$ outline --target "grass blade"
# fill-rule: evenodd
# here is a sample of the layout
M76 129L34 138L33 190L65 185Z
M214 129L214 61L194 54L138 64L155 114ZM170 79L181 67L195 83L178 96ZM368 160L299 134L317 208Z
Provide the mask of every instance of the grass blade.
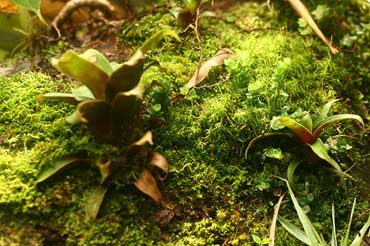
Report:
M284 218L280 216L278 216L278 220L281 224L287 231L293 235L298 239L303 242L307 245L312 245L305 232L300 229L296 226L292 224L287 220Z

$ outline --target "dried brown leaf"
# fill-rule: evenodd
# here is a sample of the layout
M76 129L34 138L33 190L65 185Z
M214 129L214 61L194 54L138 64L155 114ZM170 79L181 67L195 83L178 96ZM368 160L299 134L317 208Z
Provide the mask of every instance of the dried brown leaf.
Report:
M101 161L103 160L98 160L97 163L99 169L101 174L101 184L102 184L110 177L111 173L111 160L107 160L106 162Z
M225 59L234 56L234 52L229 49L225 48L219 51L211 58L200 67L186 85L186 87L190 89L191 88L195 87L207 77L211 68L215 66L219 66L223 64Z
M278 201L276 205L275 203L274 210L274 212L272 221L270 229L269 240L269 246L273 246L275 245L274 242L275 237L276 225L278 214L282 200L283 200L285 193L282 193L280 196Z
M156 181L152 174L146 169L144 168L141 173L139 179L134 182L135 187L145 194L149 196L155 201L158 203L162 203L163 199L161 193L158 188Z
M332 45L331 43L325 36L321 31L314 20L313 19L310 13L307 9L305 5L299 0L288 0L291 5L300 17L304 19L311 28L316 34L329 48L332 53L335 54L339 53L339 50Z
M164 175L158 177L161 181L165 180L167 176L169 167L168 162L164 156L157 152L152 152L151 159L149 163L150 166L154 168L158 168L162 171Z

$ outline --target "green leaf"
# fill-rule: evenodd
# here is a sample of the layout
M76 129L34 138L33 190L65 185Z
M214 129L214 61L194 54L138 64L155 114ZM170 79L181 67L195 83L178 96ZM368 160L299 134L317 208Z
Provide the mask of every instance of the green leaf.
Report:
M37 178L36 183L40 183L43 182L49 178L63 171L74 167L83 166L91 166L91 162L89 160L74 156L69 156L71 157L65 157L55 162L49 167L44 170L39 174Z
M108 80L108 74L102 70L96 62L96 58L92 58L89 60L84 57L84 55L79 55L72 50L68 50L61 58L57 59L52 59L52 65L62 72L87 86L94 96L95 98L104 100L105 98L106 81Z
M357 234L357 235L353 241L352 240L351 246L361 246L362 244L363 239L366 234L366 233L369 229L370 225L370 214L367 221L365 224Z
M72 88L72 93L76 100L79 101L83 101L88 100L95 99L94 95L92 93L88 88L87 86L83 85L77 88Z
M88 216L93 219L96 219L97 216L100 208L105 196L107 189L108 191L108 186L100 186L94 188L87 193L85 206Z
M294 232L297 234L293 234L295 237L309 245L316 246L316 245L320 245L319 243L321 243L321 245L326 245L324 244L326 243L318 242L322 240L314 227L312 223L299 204L290 186L288 181L285 179L281 179L286 182L290 196L294 205L295 209L296 210L300 221L304 229L304 233L303 233L307 238L307 240L301 240L305 238L303 236L302 238L302 233L297 230Z
M159 43L160 40L167 36L171 36L177 40L179 41L180 39L178 35L173 31L171 29L165 28L156 33L147 40L145 42L138 50L138 52L144 54L146 53Z
M124 142L127 143L131 141L130 136L132 130L136 127L135 122L139 112L140 108L141 98L141 91L139 87L138 87L133 90L126 92L118 93L115 97L112 103L111 117L112 117L113 136L121 138L123 137L128 139L120 139Z
M279 160L282 160L284 158L284 154L282 152L280 148L269 148L266 153L266 155L267 157Z
M317 122L319 122L325 119L326 118L327 118L328 113L331 107L335 102L340 101L337 99L333 99L335 100L332 100L325 104L320 112L318 117L316 119L314 123L313 128L316 128Z
M261 240L259 236L252 234L252 238L255 243L260 244L261 244L262 241Z
M37 15L42 22L46 24L46 23L41 14L40 7L41 0L11 0L19 6L32 11Z
M122 92L126 92L131 90L135 88L139 83L142 75L144 71L144 55L138 51L134 56L131 57L128 61L123 64L116 70L112 74L107 82L107 86L106 95L107 101L112 101L117 94Z
M185 7L191 11L192 13L193 14L194 14L196 9L199 5L201 1L202 0L183 0Z
M338 246L337 236L336 232L335 217L335 208L333 202L332 204L332 223L333 227L332 232L330 245L333 246ZM342 245L344 245L343 243Z
M359 115L351 114L337 114L339 115L334 115L323 119L315 123L316 127L314 129L313 134L313 138L315 142L317 138L318 139L321 133L325 127L332 125L340 121L345 120L355 120L359 122L361 125L363 129L364 127L364 123L362 119Z
M313 140L311 132L306 127L299 123L295 120L288 117L276 117L275 120L277 120L284 125L294 132L299 138L303 143L307 143L309 144L313 142Z
M351 176L343 172L341 168L337 162L329 156L328 151L321 139L317 139L317 141L316 142L312 144L308 144L308 145L317 156L321 159L326 161L335 168L336 172L341 175L349 178L353 179Z
M341 245L349 245L348 242L350 231L351 226L353 218L356 202L356 198L355 198L353 203L350 216L346 231L345 235L342 241L341 240Z
M313 126L312 119L309 113L307 112L300 120L299 122L311 132L312 132Z
M246 149L245 154L245 159L249 158L248 157L248 153L250 149L255 143L256 142L263 139L272 137L276 136L280 136L291 137L295 137L295 135L287 133L264 133L266 134L260 135L252 139L249 143Z
M307 245L311 245L310 241L304 231L301 230L301 229L294 225L284 218L280 216L278 216L278 220L285 229L294 236L301 241Z
M80 102L78 101L77 101L74 95L69 93L48 93L38 96L38 103L41 104L45 99L47 100L51 100L60 101L76 105Z
M100 100L87 100L79 103L75 112L67 118L67 122L71 124L76 124L81 123L86 124L91 131L98 137L108 140L111 136L111 108L110 104Z
M113 67L106 58L105 56L98 51L94 49L89 49L80 55L80 56L93 63L99 68L107 74L110 75L113 71Z
M289 163L287 170L287 179L290 185L290 186L294 188L294 173L299 164L303 161L302 160L294 159Z

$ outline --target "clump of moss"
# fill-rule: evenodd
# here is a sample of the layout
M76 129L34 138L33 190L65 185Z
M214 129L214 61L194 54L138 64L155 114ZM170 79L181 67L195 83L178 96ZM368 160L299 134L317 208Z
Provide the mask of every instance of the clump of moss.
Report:
M65 82L53 80L49 77L39 73L27 73L4 78L4 85L0 89L0 111L5 113L0 116L0 185L1 222L15 221L14 228L25 223L14 218L21 216L31 222L31 226L41 226L54 229L63 245L124 245L128 244L157 245L211 245L227 243L233 245L251 245L253 241L252 235L267 237L277 193L286 188L275 176L285 177L288 163L296 147L288 144L280 149L286 158L282 160L272 159L267 153L268 148L275 148L276 142L265 142L257 145L253 155L248 160L244 160L244 152L251 138L269 131L271 117L285 113L290 114L300 110L309 110L314 114L329 100L346 94L341 87L342 83L352 84L349 80L354 78L363 83L365 79L355 74L353 68L345 67L344 56L331 57L326 47L317 40L308 45L303 38L285 30L258 30L246 33L245 28L281 25L281 20L275 22L277 11L264 4L253 2L237 6L225 15L228 19L202 16L200 20L200 37L202 41L203 62L213 55L220 48L230 48L236 53L235 58L227 60L224 66L213 70L208 78L197 88L184 95L180 93L183 86L196 71L200 56L199 46L192 30L185 32L176 23L176 19L170 14L149 15L123 28L122 41L135 46L164 26L173 26L184 39L179 47L169 43L148 53L148 58L159 62L162 67L152 67L142 76L147 90L156 89L145 94L146 109L143 113L150 121L146 125L155 135L156 149L165 155L172 166L166 184L165 196L176 206L174 210L164 210L151 203L125 182L116 182L101 209L104 216L96 221L87 220L81 208L84 199L79 194L95 181L96 170L77 170L68 172L49 187L45 185L35 189L33 183L38 172L51 161L68 154L85 150L92 159L106 152L116 152L109 146L102 146L95 142L87 129L65 124L64 117L74 110L67 105L51 102L38 107L36 97L50 91L65 91ZM350 205L356 195L357 184L344 182L320 166L301 166L296 171L295 181L298 199L315 221L321 225L320 231L326 235L330 222L331 203L341 204L337 210L338 228L343 228L348 219ZM301 245L278 225L276 245ZM334 152L335 158L344 159L347 155L356 160L362 156L359 149ZM283 203L280 213L295 219L294 209L287 203ZM369 207L369 203L364 197L358 197L358 215ZM339 113L351 110L343 99L335 109ZM335 128L323 133L326 138L336 133ZM355 222L355 228L361 227L362 218ZM152 124L157 117L161 118L161 124ZM224 14L218 11L216 17ZM266 20L261 14L268 14Z

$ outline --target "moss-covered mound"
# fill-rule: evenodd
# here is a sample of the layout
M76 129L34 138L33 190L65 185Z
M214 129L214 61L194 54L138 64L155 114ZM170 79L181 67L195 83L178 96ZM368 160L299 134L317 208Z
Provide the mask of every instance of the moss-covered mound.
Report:
M364 48L370 39L370 34L359 34L359 29L368 30L364 19L370 6L352 1L345 1L337 6L327 5L333 11L325 13L322 23L327 19L348 25L334 36L334 41L343 47L354 47L353 52L332 56L325 45L312 35L302 36L295 25L297 18L287 5L258 2L239 3L226 10L216 10L200 17L199 28L200 45L192 29L184 31L171 13L154 13L134 22L126 23L122 29L121 42L136 47L157 30L169 26L181 35L181 42L166 40L148 55L148 59L160 64L149 68L142 77L145 90L142 118L146 120L141 130L154 132L154 148L165 156L170 164L169 177L159 186L171 207L162 208L132 186L135 174L120 170L122 177L115 180L105 199L97 219L93 221L86 216L84 206L84 192L99 181L99 169L95 167L68 170L47 182L35 185L37 175L56 160L68 155L83 152L92 160L108 153L115 155L117 148L97 141L86 127L80 125L72 126L66 123L65 117L73 112L74 108L67 104L49 101L39 106L37 96L54 91L67 92L75 85L39 72L28 72L0 77L0 245L216 245L253 245L268 238L274 206L286 186L278 177L286 178L288 165L294 158L303 159L301 143L280 137L262 140L253 145L246 160L245 151L253 137L270 132L270 122L274 116L289 115L299 118L308 110L313 116L318 113L323 105L333 99L340 99L328 114L351 113L360 115L365 121L365 135L359 125L345 121L338 127L328 127L321 136L331 148L330 155L355 177L356 181L344 179L336 174L328 163L320 161L314 163L302 162L294 172L294 190L299 201L324 237L329 241L331 233L331 204L336 206L336 222L338 234L343 235L355 196L357 200L351 236L363 226L369 213L368 176L363 174L369 167L368 126L369 74L369 51ZM230 48L235 53L220 66L213 68L207 78L194 89L187 90L184 86L196 71L201 57L203 63L222 48ZM303 245L277 224L275 245ZM294 208L286 197L278 214L299 223ZM335 30L323 24L325 32L334 34ZM344 20L339 21L340 13L348 13ZM321 3L317 0L310 8L314 9Z

